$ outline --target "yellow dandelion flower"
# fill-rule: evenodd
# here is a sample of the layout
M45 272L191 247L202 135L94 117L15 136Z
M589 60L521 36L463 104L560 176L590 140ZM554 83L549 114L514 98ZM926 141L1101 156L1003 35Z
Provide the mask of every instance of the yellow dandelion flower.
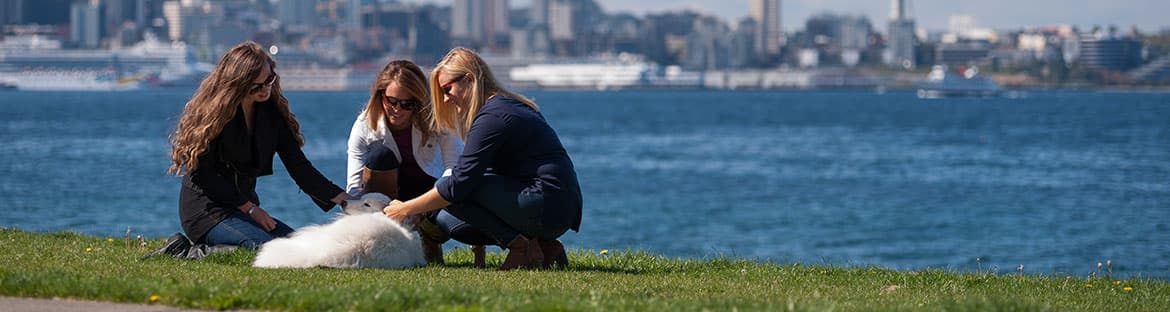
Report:
M152 295L149 297L149 301L152 303L157 302L160 298L160 296L158 295Z
M1121 281L1113 281L1113 285L1118 286L1121 284Z
M90 247L86 247L85 250L87 252L91 252L92 250L92 248Z
M107 238L107 242L113 243L114 241L114 239L112 238Z
M1090 283L1086 283L1085 285L1085 289L1086 288L1088 289L1093 287L1094 286Z
M599 252L600 255L604 256L608 255L609 251L608 249L604 249Z
M1129 292L1133 291L1133 287L1127 286L1123 288L1123 291L1128 292Z

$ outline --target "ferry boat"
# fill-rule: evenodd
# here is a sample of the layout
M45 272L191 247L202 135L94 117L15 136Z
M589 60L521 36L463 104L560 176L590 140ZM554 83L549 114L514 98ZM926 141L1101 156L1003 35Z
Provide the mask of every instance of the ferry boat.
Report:
M1002 91L999 85L990 78L980 76L977 68L973 66L965 68L961 67L955 72L948 72L943 65L934 65L926 80L918 84L917 94L919 98L932 99L958 97L992 97L999 96Z
M150 36L138 44L126 48L111 50L76 50L62 49L59 41L32 36L7 37L0 47L0 81L6 81L21 90L62 91L114 91L133 90L151 86L196 85L198 79L192 79L208 72L193 62L186 45L180 42L170 43L159 42Z

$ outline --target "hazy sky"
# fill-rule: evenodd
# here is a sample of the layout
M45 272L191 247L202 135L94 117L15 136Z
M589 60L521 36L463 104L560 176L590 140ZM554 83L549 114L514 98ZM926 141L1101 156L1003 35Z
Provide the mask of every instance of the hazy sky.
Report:
M946 30L949 15L969 15L975 18L976 26L1003 29L1012 29L1030 25L1072 24L1087 29L1095 25L1107 26L1114 23L1125 30L1134 25L1147 32L1153 32L1170 27L1170 0L955 0L933 0L929 1L910 1L910 9L919 26L931 30ZM884 29L889 15L889 0L782 0L782 21L784 29L800 29L809 16L826 11L847 14L868 16L878 29ZM721 17L727 21L732 22L748 14L749 0L595 0L608 12L627 11L640 16L648 12L659 12L671 10L692 9ZM528 6L532 0L510 0L511 6ZM452 0L407 0L407 2L424 2L449 4Z

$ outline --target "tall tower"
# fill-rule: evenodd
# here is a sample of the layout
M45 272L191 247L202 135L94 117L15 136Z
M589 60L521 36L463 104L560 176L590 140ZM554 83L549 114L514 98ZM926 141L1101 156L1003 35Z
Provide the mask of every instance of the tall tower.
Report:
M912 17L910 17L909 10L907 6L908 0L891 0L890 20L887 31L888 46L886 53L886 61L889 66L910 69L915 68L916 64L914 49L915 39L915 23Z
M781 32L781 0L752 0L751 5L751 16L756 22L757 27L755 35L756 49L756 55L763 57L779 54L782 33Z
M452 7L451 16L452 20L451 27L451 36L456 39L465 40L475 44L484 44L491 45L497 38L509 36L508 21L508 4L506 0L454 0Z

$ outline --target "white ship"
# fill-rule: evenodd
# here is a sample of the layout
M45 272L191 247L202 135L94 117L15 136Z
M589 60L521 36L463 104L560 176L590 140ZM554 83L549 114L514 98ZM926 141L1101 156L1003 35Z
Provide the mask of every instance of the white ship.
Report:
M550 62L511 67L508 71L508 77L513 84L546 89L608 90L651 88L702 88L703 75L699 72L685 71L674 65L662 67L656 64L642 60L638 55L620 54L615 56L605 56L587 59L565 59Z
M1002 91L999 85L994 81L988 78L980 76L976 67L961 68L956 73L948 72L944 66L935 65L930 72L926 81L919 83L917 94L919 98L928 98L933 99L955 97L989 97L998 96Z
M20 90L65 91L114 91L133 90L149 86L194 85L207 70L191 62L186 44L180 43L162 43L150 37L136 45L118 50L71 50L61 49L59 41L46 39L35 36L9 37L0 45L0 81L6 81Z

